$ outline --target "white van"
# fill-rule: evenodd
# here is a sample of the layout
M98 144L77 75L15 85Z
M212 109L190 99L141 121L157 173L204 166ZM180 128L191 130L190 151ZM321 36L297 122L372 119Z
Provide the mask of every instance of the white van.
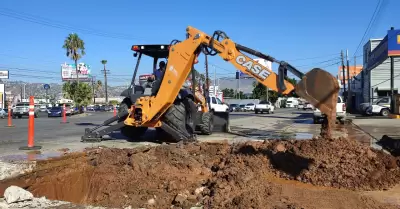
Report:
M286 107L289 108L297 108L297 107L299 104L299 102L297 98L291 97L287 99L286 102Z

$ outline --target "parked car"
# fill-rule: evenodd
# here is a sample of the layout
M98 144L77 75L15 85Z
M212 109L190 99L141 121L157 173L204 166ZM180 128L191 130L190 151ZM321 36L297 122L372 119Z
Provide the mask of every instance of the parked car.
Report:
M304 102L303 110L313 110L314 108L315 107L311 104L307 102L305 104Z
M7 115L7 112L2 108L0 108L0 118L4 119Z
M346 104L344 103L344 99L340 96L338 96L336 107L336 114L337 120L338 120L343 124L345 121L347 116L346 109ZM326 117L326 115L321 113L321 111L317 108L315 108L313 114L313 120L314 124L316 124Z
M268 101L261 101L260 103L255 105L255 114L262 113L266 112L267 113L269 114L274 112L274 108L276 108Z
M297 107L298 109L299 110L304 108L304 103L299 103Z
M230 104L229 107L229 111L231 112L235 112L239 111L240 107L238 104Z
M50 108L50 110L48 110L48 117L62 117L62 108L64 107L60 106L58 106Z
M255 109L255 104L253 103L249 103L245 105L244 110L244 111L248 112L246 111L254 111Z
M24 116L29 116L29 102L18 102L14 108L13 107L12 114L12 118L14 118L15 120L16 117L21 118ZM35 118L39 117L39 112L40 106L38 105L34 105L34 116Z
M245 111L245 106L247 105L243 104L240 104L239 107L238 111L242 111L241 112Z

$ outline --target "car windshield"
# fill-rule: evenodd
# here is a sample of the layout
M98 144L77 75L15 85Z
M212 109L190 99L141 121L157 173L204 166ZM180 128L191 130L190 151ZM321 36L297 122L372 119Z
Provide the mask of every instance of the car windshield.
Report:
M247 106L253 106L255 104L251 103L248 103Z
M268 104L268 101L262 101L258 104Z
M292 101L287 101L287 103L292 103Z
M236 104L230 104L230 107L236 107L238 105Z
M16 107L17 106L29 106L29 103L17 103Z
M240 107L245 107L245 105L240 105Z

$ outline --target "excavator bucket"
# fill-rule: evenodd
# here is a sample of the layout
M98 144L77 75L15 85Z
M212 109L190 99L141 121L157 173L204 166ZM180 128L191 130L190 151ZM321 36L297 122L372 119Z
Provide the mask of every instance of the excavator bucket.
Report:
M213 119L213 132L221 132L228 133L230 130L229 117L230 113L228 112L214 112Z
M297 84L296 88L296 94L310 102L315 108L317 108L329 118L336 118L336 107L339 89L339 85L338 81L334 76L327 72L319 68L315 68L304 75L301 81Z

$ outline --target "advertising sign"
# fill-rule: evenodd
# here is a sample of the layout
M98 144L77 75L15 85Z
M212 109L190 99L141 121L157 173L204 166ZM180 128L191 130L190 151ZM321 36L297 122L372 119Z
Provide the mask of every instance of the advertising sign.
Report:
M140 75L139 78L139 85L144 85L145 82L147 82L148 78L152 76L152 74L143 74L145 75Z
M400 56L400 30L389 30L388 33L387 38L388 36L388 56Z
M9 71L7 70L1 70L0 73L0 79L9 79Z
M76 69L75 64L71 64L63 63L65 64L61 64L61 73L62 81L65 81L76 80ZM79 81L91 81L90 66L84 63L78 63L78 73Z

